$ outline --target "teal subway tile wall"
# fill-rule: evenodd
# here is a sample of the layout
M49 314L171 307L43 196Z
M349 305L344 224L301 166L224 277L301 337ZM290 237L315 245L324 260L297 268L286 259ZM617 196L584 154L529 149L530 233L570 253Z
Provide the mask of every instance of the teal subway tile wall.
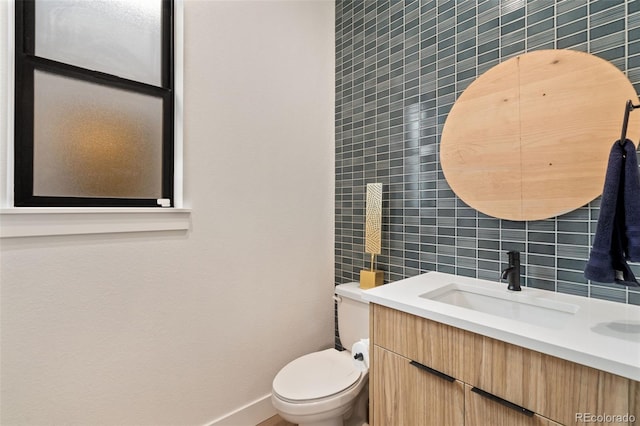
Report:
M387 283L433 270L497 281L506 265L506 250L521 251L523 280L527 286L583 296L640 305L640 290L611 284L593 283L586 280L583 273L596 227L600 198L566 215L541 221L515 222L489 217L468 206L455 195L444 178L439 161L440 136L448 113L457 98L476 78L495 65L519 54L540 49L572 49L591 53L609 61L625 73L638 92L640 88L640 1L626 2L621 0L505 1L406 0L402 1L336 1L336 193L335 284L358 280L360 270L369 266L364 250L366 183L384 183L382 254L378 258L378 268L384 270ZM640 277L640 265L632 264L633 272ZM620 106L621 124L624 107Z

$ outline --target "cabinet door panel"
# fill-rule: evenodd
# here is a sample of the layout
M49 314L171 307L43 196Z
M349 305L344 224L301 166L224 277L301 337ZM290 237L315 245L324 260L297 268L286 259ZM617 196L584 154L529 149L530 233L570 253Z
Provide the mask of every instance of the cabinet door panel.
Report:
M530 417L481 396L471 391L471 386L465 385L465 426L485 426L489 425L494 426L557 426L559 424L538 415L534 415Z
M465 350L465 369L463 377L465 382L519 405L526 407L544 416L564 424L576 424L576 413L620 413L624 414L629 412L629 380L621 377L486 337L474 335L467 343Z
M464 425L464 384L458 381L450 382L411 365L410 360L374 345L374 360L372 376L373 396L375 402L373 408L374 425L385 426L391 425L398 426L409 426L422 425L426 426L459 425Z
M471 333L449 326L379 305L372 304L372 312L375 319L373 326L373 340L379 345L401 355L421 363L446 374L457 378L461 377L463 372L463 343L466 335Z

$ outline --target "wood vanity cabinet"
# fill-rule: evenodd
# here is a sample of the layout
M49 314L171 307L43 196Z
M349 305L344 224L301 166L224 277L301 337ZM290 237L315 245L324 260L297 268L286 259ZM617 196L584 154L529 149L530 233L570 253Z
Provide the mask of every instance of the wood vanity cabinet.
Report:
M456 425L497 426L579 424L585 424L576 417L577 412L592 415L635 415L637 420L640 416L640 383L618 376L449 326L372 303L370 313L371 329L370 422L373 426Z

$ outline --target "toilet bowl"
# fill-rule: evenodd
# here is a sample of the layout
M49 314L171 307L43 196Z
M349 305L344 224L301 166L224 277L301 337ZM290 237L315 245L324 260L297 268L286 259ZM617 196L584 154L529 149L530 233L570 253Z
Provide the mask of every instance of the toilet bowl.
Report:
M339 351L331 348L302 356L288 363L274 378L272 390L272 404L280 416L287 421L303 426L359 426L366 425L368 396L368 353L355 359L350 350ZM368 336L368 303L362 299L358 283L341 284L336 287L338 310L338 325L341 342L345 348L351 349L355 344ZM363 347L360 342L358 347L361 351ZM364 351L369 351L367 346Z
M355 366L349 351L340 352L334 349L328 349L303 356L293 361L283 368L274 379L272 397L272 403L276 409L285 420L304 426L343 426L345 417L352 418L357 423L361 419L360 426L364 423L366 416L366 406L357 418L352 415L358 411L355 406L359 395L368 389L368 369L361 370Z

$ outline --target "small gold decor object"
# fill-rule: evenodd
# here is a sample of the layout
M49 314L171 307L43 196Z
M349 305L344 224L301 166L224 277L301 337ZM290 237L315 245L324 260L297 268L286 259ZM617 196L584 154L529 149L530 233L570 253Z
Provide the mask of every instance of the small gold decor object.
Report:
M384 281L384 276L383 271L375 269L375 256L381 253L381 234L382 212L382 183L372 183L367 185L366 198L365 251L371 255L370 270L360 270L360 288L367 289L382 285Z

